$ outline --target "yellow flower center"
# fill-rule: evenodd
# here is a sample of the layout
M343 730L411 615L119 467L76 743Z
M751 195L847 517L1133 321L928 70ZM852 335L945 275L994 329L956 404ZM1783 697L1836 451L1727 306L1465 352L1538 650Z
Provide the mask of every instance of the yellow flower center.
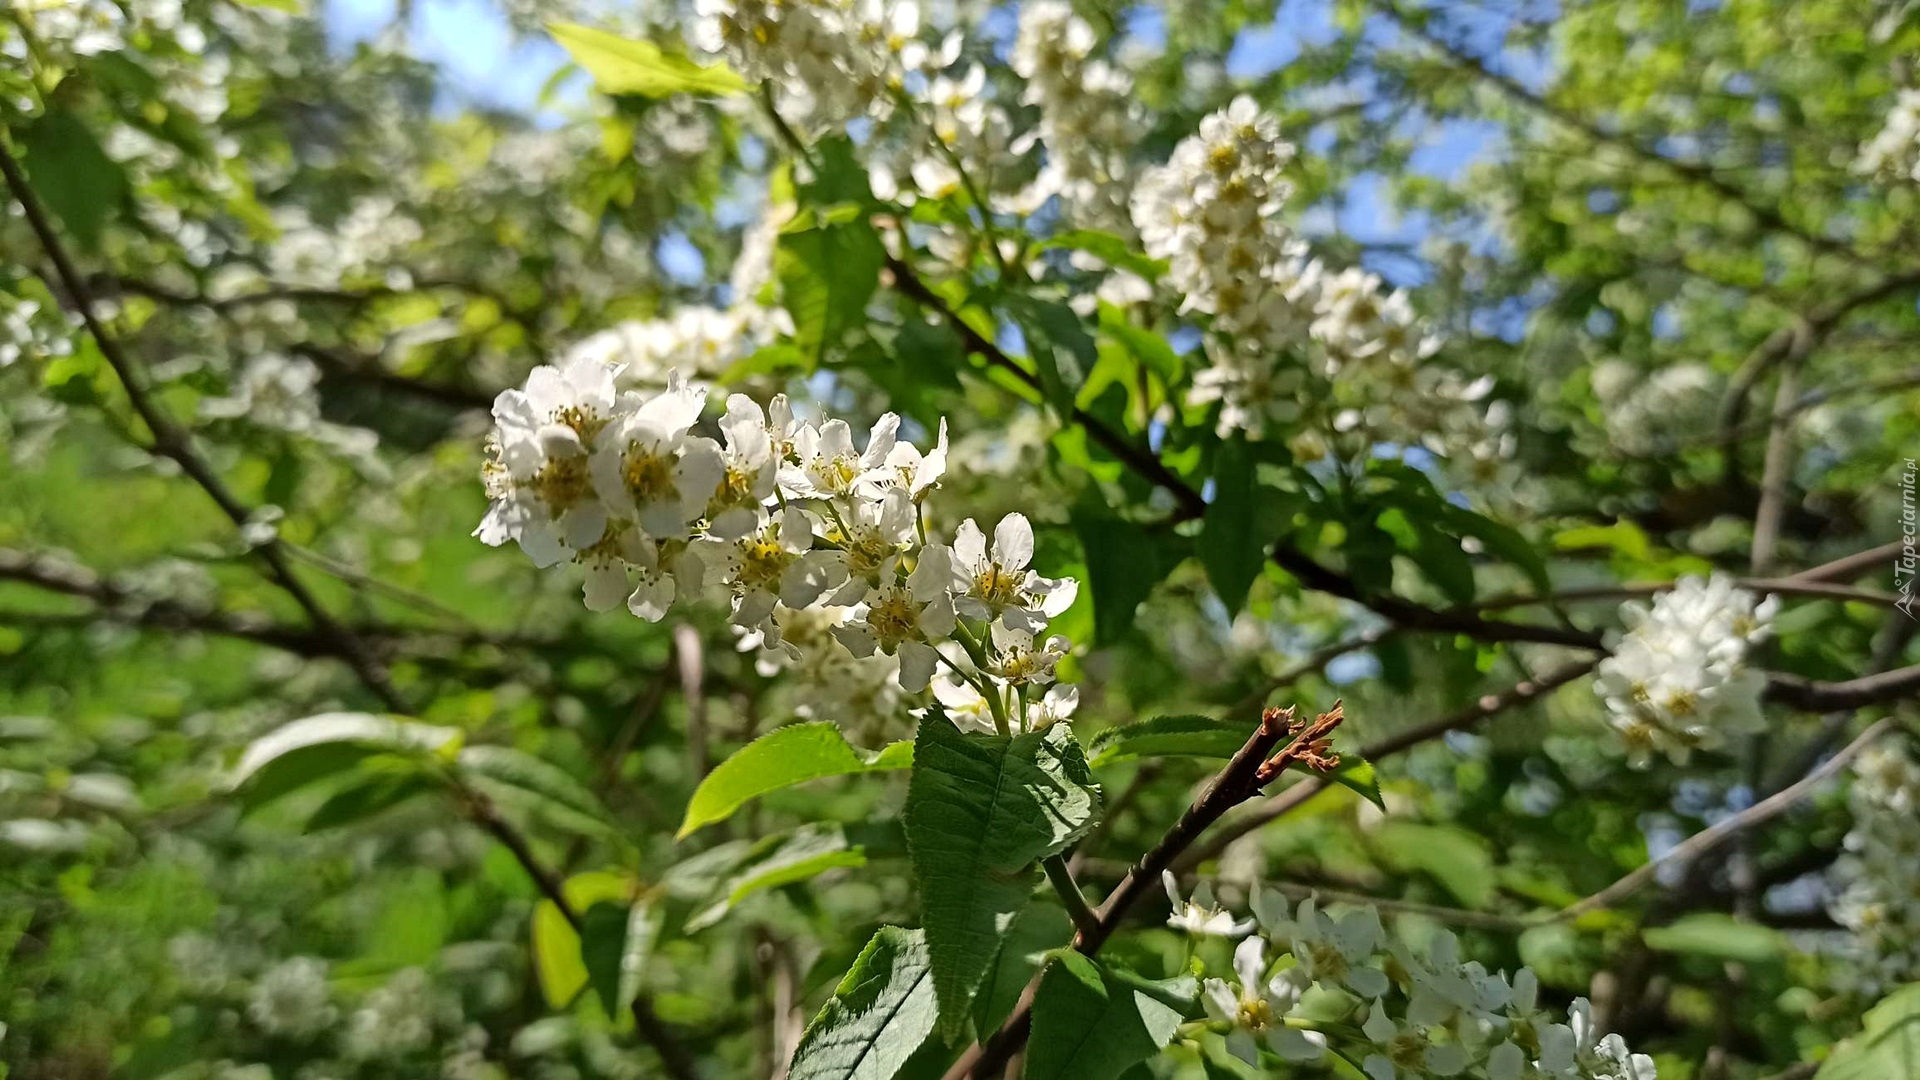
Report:
M902 641L918 636L919 604L903 589L897 587L889 590L869 607L867 622L881 641L890 647Z
M588 460L585 456L569 456L549 459L532 479L530 485L538 496L547 506L552 516L557 517L586 498L592 488Z
M1239 1026L1255 1031L1261 1031L1269 1026L1273 1019L1271 1006L1265 997L1242 1001L1238 1015Z
M630 446L623 459L623 482L636 503L650 503L677 495L673 472L673 462L669 457L652 452L635 444Z
M741 557L739 580L745 588L776 589L781 578L797 556L784 548L767 532L743 541L739 545Z

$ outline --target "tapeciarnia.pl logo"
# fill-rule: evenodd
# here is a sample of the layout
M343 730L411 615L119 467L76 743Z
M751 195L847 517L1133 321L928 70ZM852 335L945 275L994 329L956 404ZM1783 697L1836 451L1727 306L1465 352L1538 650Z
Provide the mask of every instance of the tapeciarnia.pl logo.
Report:
M1915 592L1916 571L1920 569L1920 527L1916 511L1916 459L1906 459L1901 477L1902 506L1901 517L1901 549L1896 561L1894 576L1898 597L1895 605L1910 618L1920 619L1915 610L1916 597Z

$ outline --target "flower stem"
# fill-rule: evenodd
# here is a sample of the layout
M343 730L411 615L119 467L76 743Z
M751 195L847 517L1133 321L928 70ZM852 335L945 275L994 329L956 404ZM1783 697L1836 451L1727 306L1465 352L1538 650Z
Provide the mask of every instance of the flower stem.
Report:
M1083 933L1092 933L1098 925L1098 917L1075 882L1064 855L1054 855L1042 860L1041 864L1050 883L1061 899L1076 928Z

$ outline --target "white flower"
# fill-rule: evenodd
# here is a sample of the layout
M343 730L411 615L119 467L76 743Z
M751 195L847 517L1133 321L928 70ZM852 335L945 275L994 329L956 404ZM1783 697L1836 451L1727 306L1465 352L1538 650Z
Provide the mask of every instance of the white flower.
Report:
M869 475L882 468L896 443L899 416L887 412L874 424L864 451L854 451L851 428L842 420L829 420L818 428L801 425L792 438L792 452L796 461L779 469L779 483L791 498L830 498L850 495Z
M338 1017L338 1011L331 1002L325 961L312 957L294 957L280 963L260 976L250 992L246 1012L255 1025L268 1034L294 1039L308 1039L331 1026Z
M763 505L774 496L777 463L774 458L767 417L758 404L744 395L734 394L727 399L727 410L720 422L725 444L722 456L724 472L706 510L709 535L724 539L736 539L753 530L759 521Z
M1070 644L1064 636L1053 635L1037 648L1032 633L997 622L991 626L992 658L992 674L1010 685L1048 684L1054 681L1054 669L1067 653Z
M1855 761L1848 802L1854 822L1843 843L1844 853L1831 869L1832 893L1827 908L1838 922L1853 932L1856 951L1862 963L1857 979L1863 991L1872 994L1920 978L1920 830L1913 825L1920 812L1920 769L1905 738L1891 737L1870 746Z
M947 637L955 628L954 608L947 587L951 574L949 552L942 545L927 545L906 581L891 583L875 591L866 602L852 608L847 621L834 630L835 635L855 656L865 657L877 651L899 657L901 688L914 693L928 686L938 658L932 642Z
M1606 703L1610 722L1619 732L1635 765L1644 764L1655 750L1666 753L1676 764L1684 764L1694 750L1719 748L1732 736L1757 732L1765 727L1759 705L1765 677L1743 664L1749 646L1765 639L1779 599L1760 599L1718 573L1711 578L1686 577L1648 604L1629 602L1620 609L1628 630L1599 668L1594 690Z
M770 634L769 621L778 603L794 609L807 608L841 580L845 570L836 552L813 551L814 523L810 514L795 506L768 514L759 527L734 540L709 539L699 543L698 552L710 583L726 585L732 600L734 623Z
M1901 88L1888 112L1882 128L1872 139L1861 145L1854 169L1861 174L1910 181L1920 180L1920 89Z
M686 536L692 523L701 517L727 470L720 450L711 440L687 435L690 427L697 420L705 400L706 388L685 385L676 373L669 376L668 388L620 417L600 434L590 460L593 488L613 513L637 520L643 532L658 539Z
M1032 634L1045 627L1047 620L1070 607L1077 593L1077 584L1070 579L1045 579L1027 569L1034 552L1034 535L1026 516L1014 512L1003 517L994 530L991 549L978 525L970 517L957 529L953 546L955 603L958 610L967 618L1004 620L1008 627Z
M894 580L901 557L915 541L916 510L906 490L896 488L888 491L879 500L854 503L849 513L842 513L826 534L839 548L835 554L844 568L846 585L830 599L832 603L846 605L857 603Z
M915 503L945 474L949 447L946 420L940 422L935 447L924 454L910 442L896 442L884 459L882 468L866 474L861 480L861 494L880 499L889 490L896 488L904 490Z
M1417 1026L1389 1018L1382 1001L1375 1000L1362 1031L1378 1049L1363 1060L1362 1069L1372 1080L1420 1080L1430 1076L1454 1076L1466 1068L1470 1057L1465 1048L1456 1043L1433 1043L1427 1032Z
M1367 964L1383 935L1378 913L1371 908L1357 908L1347 912L1337 921L1317 909L1314 899L1302 901L1292 926L1291 949L1298 960L1301 975L1307 979L1344 985L1363 998L1377 998L1386 993L1390 985L1386 975Z
M1230 1053L1250 1065L1259 1065L1259 1040L1263 1040L1285 1060L1303 1062L1318 1060L1324 1047L1324 1038L1316 1033L1303 1033L1285 1025L1284 1017L1298 999L1298 989L1284 979L1265 979L1265 941L1255 935L1240 942L1234 953L1235 984L1211 978L1203 984L1202 1003L1210 1019L1230 1026L1225 1042Z
M1193 934L1232 937L1240 937L1251 932L1256 924L1252 920L1238 921L1216 903L1210 885L1204 880L1197 885L1191 899L1183 900L1179 893L1177 880L1170 870L1163 870L1162 879L1173 910L1168 920L1168 926Z
M560 368L536 367L530 374L525 389L508 389L497 396L493 409L496 424L484 473L492 505L474 534L494 547L515 539L539 567L551 566L565 557L566 548L590 545L603 535L607 511L595 494L588 454L594 442L615 417L615 369L596 361L580 360Z

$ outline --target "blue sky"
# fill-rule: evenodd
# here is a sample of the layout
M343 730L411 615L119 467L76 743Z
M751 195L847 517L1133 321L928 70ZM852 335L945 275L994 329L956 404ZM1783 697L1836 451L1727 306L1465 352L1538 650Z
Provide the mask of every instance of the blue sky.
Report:
M491 0L415 0L408 34L415 53L440 65L446 73L450 108L475 105L525 111L544 124L564 121L560 110L541 106L541 92L567 61L564 53L543 36L516 36ZM1335 36L1330 0L1282 0L1272 23L1243 31L1227 57L1227 74L1237 79L1255 79L1295 59L1304 46L1328 42ZM1384 185L1376 178L1363 178L1348 188L1337 222L1338 230L1365 243L1416 243L1429 229L1427 221L1398 214L1385 198ZM1497 134L1484 124L1431 124L1415 133L1421 143L1411 162L1416 170L1449 179L1496 145ZM390 28L395 18L396 0L319 0L336 48L347 49ZM1141 8L1127 30L1153 45L1164 38L1160 15L1156 9ZM1370 267L1397 283L1410 283L1415 269L1403 259L1382 259ZM1486 50L1494 47L1498 25L1465 26ZM1543 73L1504 62L1520 60L1511 54L1502 58L1506 70L1527 82L1536 82ZM584 88L575 80L559 96L561 104ZM1388 25L1378 22L1368 27L1368 34L1391 34ZM662 251L664 263L676 253Z

